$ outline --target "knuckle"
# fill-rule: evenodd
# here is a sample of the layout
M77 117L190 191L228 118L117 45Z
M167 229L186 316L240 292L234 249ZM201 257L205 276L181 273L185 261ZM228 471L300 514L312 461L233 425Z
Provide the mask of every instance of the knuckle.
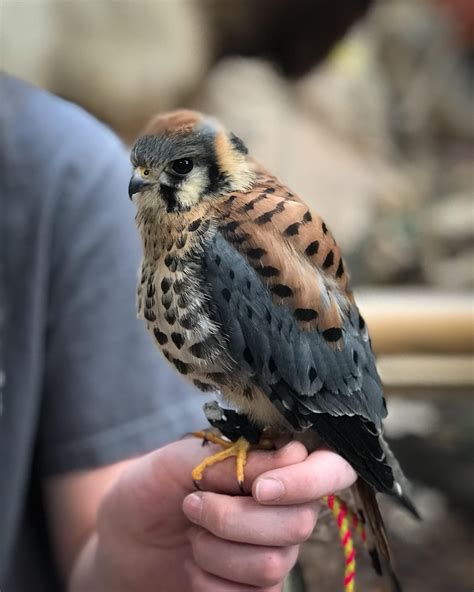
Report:
M209 526L213 533L219 537L226 538L229 531L229 509L220 504L215 504L211 512L208 517L209 521Z
M311 535L315 526L315 512L309 508L301 508L297 513L289 528L289 537L292 542L299 543L306 541Z
M257 584L264 587L271 587L276 585L281 582L284 578L288 569L285 560L284 553L280 550L274 550L274 551L267 552L262 560L261 569L259 575L259 581Z

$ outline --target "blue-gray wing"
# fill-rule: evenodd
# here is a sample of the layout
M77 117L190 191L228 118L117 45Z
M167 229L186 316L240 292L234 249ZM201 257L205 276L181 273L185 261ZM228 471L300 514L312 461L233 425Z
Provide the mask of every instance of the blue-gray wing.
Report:
M314 427L323 439L349 461L360 474L380 490L390 489L393 485L392 471L387 464L380 439L382 418L386 415L385 402L366 330L355 306L351 308L343 323L343 347L339 349L332 348L318 330L301 331L289 306L274 305L270 291L244 257L218 231L206 252L205 269L206 281L212 297L215 320L221 325L228 340L229 353L247 379L260 388L296 430L303 430Z

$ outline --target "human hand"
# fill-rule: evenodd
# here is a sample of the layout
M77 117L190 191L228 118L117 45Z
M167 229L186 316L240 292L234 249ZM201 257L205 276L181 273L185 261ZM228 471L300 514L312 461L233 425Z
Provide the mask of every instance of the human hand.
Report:
M281 466L264 470L265 463L251 456L246 469L246 484L251 485L252 497L236 497L208 492L193 493L184 500L183 509L190 520L200 526L190 532L194 561L188 568L193 580L193 592L215 591L222 592L243 592L257 589L267 592L280 592L284 578L296 561L299 547L311 534L315 526L320 507L320 497L345 489L355 482L357 475L349 464L334 452L324 449L316 451L309 455L303 445L297 442L292 442L277 452ZM214 471L218 471L220 467L210 467L205 475L203 485L211 490L216 486ZM238 492L234 474L231 469L229 482L226 474L225 488ZM228 578L239 584L224 582Z
M225 592L255 590L276 592L281 590L282 581L296 560L299 544L310 535L314 527L319 509L317 498L350 485L355 480L355 474L346 462L332 452L322 450L309 455L300 443L292 443L275 452L251 452L246 468L245 488L253 493L253 497L241 495L235 478L234 463L230 460L207 469L202 484L204 491L195 493L190 470L212 451L191 438L165 447L136 461L124 473L108 494L100 510L96 536L92 539L82 555L72 580L72 590L155 591ZM263 500L266 478L276 479L283 484L284 490L275 501Z

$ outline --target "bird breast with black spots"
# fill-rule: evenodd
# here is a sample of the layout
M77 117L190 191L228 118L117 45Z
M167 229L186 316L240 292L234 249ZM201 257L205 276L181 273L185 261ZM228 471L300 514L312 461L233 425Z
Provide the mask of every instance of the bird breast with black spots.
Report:
M165 357L179 372L195 382L196 386L202 390L219 390L221 386L219 376L229 363L225 353L222 333L211 317L209 300L204 291L202 268L205 245L214 232L209 221L199 217L194 217L181 232L169 233L165 240L158 241L145 254L138 290L138 305L139 317L143 318L156 344L162 351Z

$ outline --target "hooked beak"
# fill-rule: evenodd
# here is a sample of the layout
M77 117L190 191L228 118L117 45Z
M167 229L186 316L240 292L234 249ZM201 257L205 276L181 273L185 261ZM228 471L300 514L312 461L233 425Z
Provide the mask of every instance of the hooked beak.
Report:
M128 191L130 200L133 196L133 195L140 192L145 188L151 185L152 183L145 181L140 175L134 174L131 178L129 184Z

